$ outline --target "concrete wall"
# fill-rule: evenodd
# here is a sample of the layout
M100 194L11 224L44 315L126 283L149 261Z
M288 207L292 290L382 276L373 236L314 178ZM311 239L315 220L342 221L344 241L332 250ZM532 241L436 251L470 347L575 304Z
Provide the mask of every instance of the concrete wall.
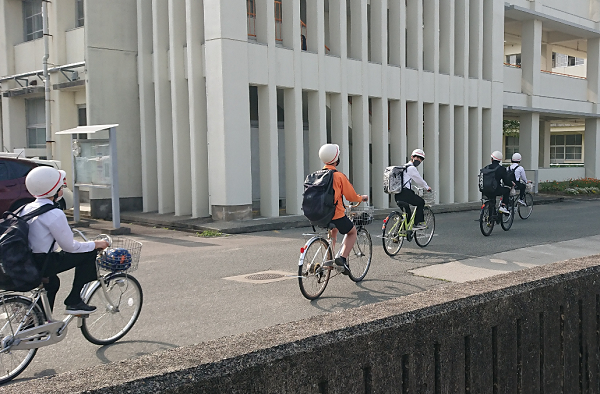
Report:
M600 379L600 300L597 283L600 279L600 254L519 271L461 284L454 284L388 301L268 328L249 333L115 363L24 382L3 387L3 394L56 393L267 393L483 393L596 392Z
M585 167L560 167L558 168L541 168L538 170L539 178L539 182L556 181L562 181L570 179L576 179L585 177Z

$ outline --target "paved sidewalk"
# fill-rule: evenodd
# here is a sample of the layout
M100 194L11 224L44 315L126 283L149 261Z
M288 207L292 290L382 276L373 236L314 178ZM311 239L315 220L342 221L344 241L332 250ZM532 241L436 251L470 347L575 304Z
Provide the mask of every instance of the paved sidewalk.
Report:
M285 229L289 228L310 227L309 221L302 215L286 215L273 218L258 218L241 221L214 221L210 218L191 218L191 216L176 216L172 214L161 214L154 212L147 213L143 212L121 212L121 224L124 228L129 223L155 227L162 227L181 231L194 232L201 232L207 230L219 231L223 233L234 234ZM466 211L480 209L481 201L465 203L445 204L434 205L432 209L434 213L442 213ZM535 204L543 204L554 203L563 201L565 197L561 196L544 195L536 194L533 199ZM397 208L389 209L375 209L375 220L383 220L389 213ZM81 211L83 222L89 219L85 217L85 212ZM106 222L108 227L111 222Z

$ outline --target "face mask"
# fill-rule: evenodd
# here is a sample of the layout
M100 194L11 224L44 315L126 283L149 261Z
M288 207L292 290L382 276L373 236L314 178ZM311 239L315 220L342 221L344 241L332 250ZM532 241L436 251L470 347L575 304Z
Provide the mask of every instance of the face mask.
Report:
M415 160L417 159L413 160L413 164L416 168L417 167L421 164L421 161L419 160Z

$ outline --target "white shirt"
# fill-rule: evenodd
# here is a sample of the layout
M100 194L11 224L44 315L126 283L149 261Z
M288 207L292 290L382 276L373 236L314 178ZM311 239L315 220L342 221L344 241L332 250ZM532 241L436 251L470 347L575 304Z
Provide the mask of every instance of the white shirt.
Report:
M416 168L412 163L413 162L408 162L406 171L404 175L404 187L410 189L413 179L417 185L422 187L426 189L430 189L428 185Z
M74 241L72 230L68 224L66 216L62 210L58 209L54 209L33 218L29 222L29 245L33 253L47 253L55 239L54 251L59 246L64 251L70 253L82 253L91 251L95 249L95 241L83 242ZM22 216L46 204L53 204L48 198L38 198L33 202L26 205L19 215Z
M513 163L510 165L510 169L513 169L518 166L518 167L515 171L515 176L517 181L521 181L525 183L527 183L528 182L526 177L524 168L518 163Z

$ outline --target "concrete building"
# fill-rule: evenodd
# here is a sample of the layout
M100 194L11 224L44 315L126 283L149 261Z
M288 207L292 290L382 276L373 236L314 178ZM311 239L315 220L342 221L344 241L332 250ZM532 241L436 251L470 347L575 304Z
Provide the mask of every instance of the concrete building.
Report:
M118 123L121 203L123 208L228 220L252 218L253 213L266 217L300 213L304 175L321 167L317 152L322 143L335 142L342 148L341 170L348 174L358 193L368 193L376 208L390 207L390 198L382 190L382 176L385 166L404 163L413 148L424 148L427 157L421 170L443 204L478 200L477 175L493 150L521 151L525 168L537 172L539 180L600 176L599 148L600 36L598 0L513 0L213 0L55 0L49 4L52 73L52 133L86 123L91 124ZM9 150L24 148L27 155L43 155L41 68L44 51L36 12L42 0L0 0L0 78L2 93L2 143ZM59 137L53 145L54 155L68 163L70 154L69 138ZM504 119L519 120L519 135L502 135ZM92 210L108 205L103 191L92 191ZM553 138L552 124L579 129L556 131L556 136L581 134L581 138ZM555 167L561 162L585 163L579 167ZM568 75L570 62L580 70Z

